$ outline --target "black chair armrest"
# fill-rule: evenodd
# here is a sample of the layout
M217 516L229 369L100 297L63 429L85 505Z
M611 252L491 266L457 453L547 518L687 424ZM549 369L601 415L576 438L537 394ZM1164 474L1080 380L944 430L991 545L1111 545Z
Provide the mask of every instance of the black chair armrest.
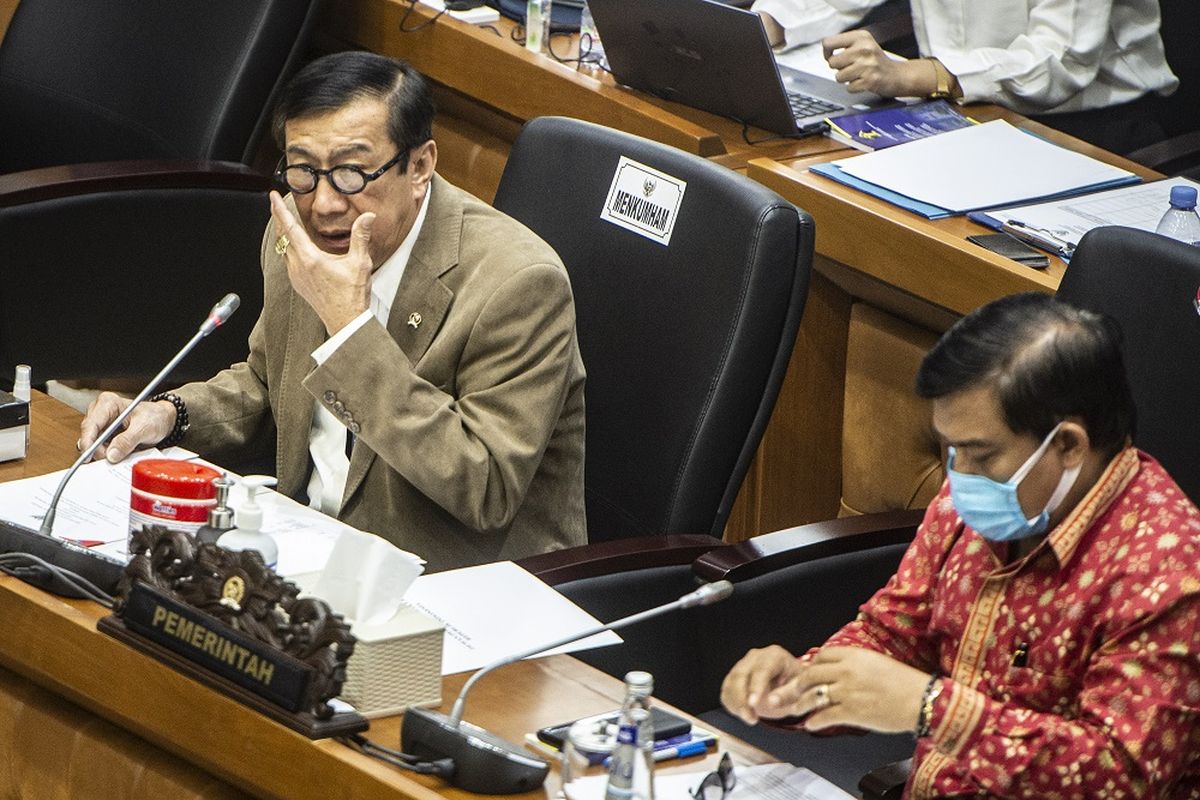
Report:
M156 160L152 161L101 162L50 167L0 175L0 207L10 207L30 203L104 192L151 189L199 188L257 191L267 191L273 186L270 178L241 164L229 162Z
M690 564L699 556L724 544L721 540L707 535L667 535L620 539L594 543L530 556L514 562L552 586L576 580L647 568Z
M701 555L693 565L693 572L702 580L709 582L724 579L737 582L760 576L801 562L911 541L924 514L924 510L903 510L843 518L804 525L754 537L743 542L713 550Z
M883 765L868 772L859 782L859 788L862 793L863 800L899 800L902 796L904 787L912 768L912 759L910 758Z
M1128 154L1126 158L1168 175L1175 175L1189 168L1200 165L1200 131L1191 131L1144 147Z

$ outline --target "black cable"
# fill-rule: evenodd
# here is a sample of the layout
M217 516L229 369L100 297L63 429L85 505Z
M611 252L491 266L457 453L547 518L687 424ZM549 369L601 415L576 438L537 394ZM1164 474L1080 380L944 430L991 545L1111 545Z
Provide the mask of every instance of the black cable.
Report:
M364 736L356 733L348 736L338 737L338 741L362 752L363 754L394 766L421 774L433 774L448 780L454 773L455 765L452 759L444 758L431 761L422 759L417 756L390 749L371 741Z
M750 122L734 117L727 117L741 125L741 133L743 141L750 146L755 146L774 141L803 139L811 136L824 134L828 130L828 126L823 124L806 131L789 134L777 134L754 140L750 140L749 133Z
M112 609L113 598L90 581L77 574L54 565L37 556L27 553L12 552L0 554L0 570L23 580L36 580L43 583L52 576L67 587L107 608Z
M399 23L399 30L403 33L411 33L419 31L434 24L440 17L446 13L447 9L443 7L431 18L413 28L406 28L405 25L416 5L418 0L409 0L409 4L402 17Z

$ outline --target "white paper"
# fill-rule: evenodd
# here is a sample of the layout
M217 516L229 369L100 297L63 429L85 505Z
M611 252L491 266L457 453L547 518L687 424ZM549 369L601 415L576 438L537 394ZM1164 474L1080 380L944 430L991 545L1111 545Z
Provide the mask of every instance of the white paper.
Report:
M1128 177L1132 173L1058 146L1017 129L1003 120L995 120L836 162L845 173L914 199L956 212L1001 206Z
M735 767L736 785L726 797L730 800L846 800L853 797L835 785L807 769L782 763ZM654 790L656 800L691 800L691 793L700 783L708 772L673 772L655 775ZM608 775L595 775L585 777L571 784L565 793L568 800L604 800Z
M823 51L820 41L790 49L776 54L776 62L783 66L830 80L836 80L836 71L830 68L824 57Z
M443 649L443 675L477 669L499 659L598 625L597 620L530 573L511 562L499 562L419 576L405 596L406 601L445 625L446 634ZM571 652L620 642L620 638L612 632L606 632L543 654Z
M184 448L170 448L164 451L151 448L136 452L118 464L96 461L81 466L68 484L58 506L53 532L56 537L87 544L94 550L111 558L126 561L129 524L129 507L133 464L145 458L176 458L208 463ZM271 535L279 546L278 573L285 576L318 571L323 567L342 532L355 529L276 492L263 489L257 499L263 510L263 531ZM0 483L0 514L5 519L37 530L65 470L36 477ZM237 486L231 494L231 503L236 509L241 488ZM208 464L219 471L228 472L219 466Z
M171 448L166 451L151 449L139 451L118 464L96 461L81 466L65 489L56 512L53 535L124 560L129 528L130 496L133 464L145 458L172 458L191 460L196 458L195 454L181 448ZM0 483L0 508L4 519L35 529L39 528L55 491L67 470L61 470L47 475Z
M1200 184L1183 178L1171 178L1145 184L1141 184L1044 203L1016 207L990 212L991 216L1004 222L1018 220L1037 231L1047 232L1064 241L1077 246L1083 235L1094 228L1109 225L1119 225L1153 232L1164 212L1168 209L1171 187L1181 185L1200 189Z

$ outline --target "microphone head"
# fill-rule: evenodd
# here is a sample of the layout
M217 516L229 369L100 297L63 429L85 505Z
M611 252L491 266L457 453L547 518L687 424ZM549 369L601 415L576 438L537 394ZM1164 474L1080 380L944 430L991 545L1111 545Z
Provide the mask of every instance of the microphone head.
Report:
M218 325L227 320L237 309L240 305L240 297L235 293L228 293L215 305L210 312L210 318L214 318Z
M727 580L721 580L707 584L680 599L683 603L682 608L688 608L713 604L727 599L732 593L734 589L733 583Z
M201 333L206 336L227 320L240 305L240 297L235 293L229 293L214 305L210 311L208 316L200 327Z

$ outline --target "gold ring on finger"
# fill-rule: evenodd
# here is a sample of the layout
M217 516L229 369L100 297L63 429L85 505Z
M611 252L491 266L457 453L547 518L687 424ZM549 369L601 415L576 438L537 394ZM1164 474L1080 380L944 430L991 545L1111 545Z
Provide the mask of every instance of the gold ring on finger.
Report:
M286 252L290 244L289 238L285 234L279 236L274 245L275 252L281 257L286 255Z

